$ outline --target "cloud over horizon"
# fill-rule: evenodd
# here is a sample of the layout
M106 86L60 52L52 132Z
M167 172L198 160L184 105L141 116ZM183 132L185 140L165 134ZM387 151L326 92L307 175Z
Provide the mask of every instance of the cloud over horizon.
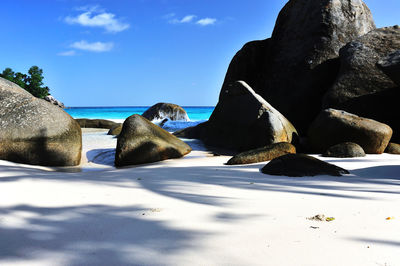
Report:
M82 41L72 43L70 46L70 47L75 49L93 52L106 52L110 51L114 47L114 43L110 42L93 42L91 43L84 40L80 40Z
M86 6L75 9L84 13L82 13L76 16L69 16L65 17L64 21L71 25L79 25L87 27L97 27L104 28L107 32L112 33L122 32L122 31L126 30L131 26L127 23L125 23L118 19L115 14L106 12L106 11L98 6Z

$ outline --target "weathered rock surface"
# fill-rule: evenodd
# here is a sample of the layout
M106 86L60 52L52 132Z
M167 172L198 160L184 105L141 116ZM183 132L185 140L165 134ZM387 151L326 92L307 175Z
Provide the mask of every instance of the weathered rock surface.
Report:
M116 125L113 127L108 131L108 135L111 135L116 136L120 134L122 130L122 124L117 124L119 125Z
M71 116L58 107L44 100L33 97L32 95L15 84L4 79L0 78L0 159L21 163L49 166L71 166L79 164L81 158L82 140L81 129Z
M115 159L115 166L124 166L141 164L154 162L169 159L182 157L190 152L191 150L190 146L163 129L155 125L140 115L133 115L126 119L123 125L122 130L118 138Z
M376 29L352 41L340 50L341 67L339 75L334 84L325 95L323 105L326 107L340 108L340 105L351 99L357 98L361 96L378 93L398 86L385 74L378 68L377 64L380 59L397 50L400 49L400 27L388 27Z
M331 87L339 70L340 64L338 57L340 48L355 38L375 29L375 25L370 10L361 0L290 0L279 14L274 31L270 39L248 43L237 53L230 64L220 95L222 95L228 85L236 80L243 80L253 88L255 92L266 100L293 123L300 133L305 133L308 127L320 111L322 98L327 89Z
M237 81L226 87L224 92L221 95L220 100L209 120L206 125L200 125L204 129L199 133L201 138L207 145L240 151L246 151L257 148L280 142L292 142L292 139L297 137L297 131L289 121L266 101L252 90L244 81Z
M88 119L84 118L82 119L74 119L77 121L81 128L97 128L112 129L113 127L121 125L122 124L118 123L109 120L101 119Z
M174 121L178 120L189 121L189 118L185 110L180 106L175 104L167 103L157 103L151 107L142 114L142 116L150 121L157 120L161 120L168 119Z
M322 153L326 151L330 147L343 142L352 142L356 143L362 147L367 154L379 154L383 153L391 138L392 134L392 130L389 126L371 119L364 118L339 110L331 109L327 109L322 111L310 127L308 134L308 143L315 152Z
M252 41L244 45L242 49L238 51L231 61L227 71L220 95L223 95L225 87L229 86L230 84L239 80L243 80L251 87L257 91L263 88L268 70L268 64L269 52L271 44L271 39L265 39L267 40Z
M227 165L248 164L269 161L276 158L286 154L292 153L296 153L296 148L292 144L285 142L272 144L268 146L245 152L236 155L230 159L227 163Z
M386 149L385 148L385 153L394 154L400 154L400 144L394 143L389 143Z
M328 149L323 155L325 157L345 158L364 157L366 156L365 152L361 146L355 143L350 142L347 142L343 143L337 144L329 148Z
M377 66L388 76L399 86L400 86L400 50L395 51L397 52L392 53L378 61Z
M57 106L61 108L65 108L65 105L61 102L57 100L57 99L50 95L47 96L43 99L51 103L52 104Z
M272 160L260 170L262 173L270 175L286 176L295 177L310 176L325 175L336 176L340 176L344 174L350 174L347 170L320 160L310 156L303 154L287 154Z

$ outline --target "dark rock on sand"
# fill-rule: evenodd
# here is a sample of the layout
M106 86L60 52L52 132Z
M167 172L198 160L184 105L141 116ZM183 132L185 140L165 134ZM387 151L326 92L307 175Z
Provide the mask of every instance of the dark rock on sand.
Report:
M375 94L398 86L385 74L377 66L378 61L389 54L394 52L400 49L400 27L388 27L376 29L352 41L340 50L340 55L341 63L339 75L334 84L329 90L324 99L324 107L340 108L340 104L344 103L348 100L371 94ZM374 108L371 108L371 112L375 112Z
M185 110L180 106L175 104L167 103L157 103L151 107L142 114L142 116L150 121L157 120L163 120L167 118L168 119L173 121L180 120L188 121L189 119L187 114Z
M118 138L115 159L115 166L124 166L141 164L154 162L169 159L182 157L190 152L192 148L176 137L139 115L133 115L126 119L123 125L122 130Z
M85 118L81 119L75 119L79 124L81 127L82 128L98 128L111 129L116 126L120 125L122 124L118 123L109 120L99 119L88 119Z
M308 143L315 152L322 153L326 151L330 147L337 144L345 142L353 142L359 144L367 154L379 154L383 153L391 138L392 134L392 130L389 126L371 119L364 118L339 110L331 109L327 109L322 111L310 127L308 134Z
M262 173L270 175L287 176L293 177L312 176L323 175L340 176L344 174L350 174L347 170L320 160L310 156L303 154L288 154L274 159L262 168L261 171Z
M122 124L117 124L119 125L116 125L113 127L108 131L108 135L118 136L121 132L122 128Z
M388 76L399 86L400 86L400 50L398 50L393 53L392 53L378 61L377 66Z
M323 155L325 157L348 158L361 157L365 157L366 155L362 147L359 145L355 143L349 142L344 142L346 143L341 143L333 146L328 149Z
M81 158L82 140L81 129L76 121L60 108L44 100L33 97L32 95L17 85L0 77L0 159L21 163L49 166L73 166L79 164Z
M220 100L209 120L203 127L203 132L200 132L201 139L208 145L239 151L246 151L257 148L280 142L290 142L297 137L297 132L293 125L281 114L267 102L253 91L244 81L237 81L224 88L226 89L221 95Z
M296 153L296 148L292 144L285 142L277 143L268 146L245 152L236 155L230 159L227 163L227 165L248 164L269 161L276 158L286 154L292 153Z
M400 144L394 143L389 143L386 149L385 148L385 153L394 154L400 154Z

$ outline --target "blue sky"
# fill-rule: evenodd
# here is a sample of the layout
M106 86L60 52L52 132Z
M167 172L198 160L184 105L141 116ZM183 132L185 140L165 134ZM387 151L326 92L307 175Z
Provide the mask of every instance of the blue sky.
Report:
M0 22L2 26L2 39L0 43L0 70L10 66L14 71L27 72L30 66L37 65L44 70L45 82L50 88L52 94L69 106L147 106L161 101L174 103L186 106L211 106L216 104L221 85L231 58L246 42L257 39L264 39L270 36L279 11L287 1L279 0L117 0L110 1L72 0L2 0ZM399 24L400 0L367 0L366 2L372 11L378 27Z

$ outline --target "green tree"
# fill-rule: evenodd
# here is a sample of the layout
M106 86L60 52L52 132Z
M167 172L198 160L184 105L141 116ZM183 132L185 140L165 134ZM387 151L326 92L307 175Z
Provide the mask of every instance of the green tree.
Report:
M28 75L19 72L15 73L11 68L7 68L3 70L3 71L0 75L1 77L6 79L15 83L29 92L34 96L38 98L43 98L50 94L49 93L50 89L46 86L44 86L43 79L44 79L43 74L43 70L36 66L32 66L28 71Z
M32 66L29 70L28 72L28 76L26 80L27 82L26 90L36 97L40 98L44 98L45 96L49 95L49 88L43 86L43 78L44 80L43 74L43 70L36 66Z
M15 73L14 77L13 82L20 86L20 87L25 89L26 85L27 78L28 78L26 74L23 74L19 72L18 72L16 73Z
M6 70L5 68L1 74L1 77L8 80L13 82L15 73L13 71L11 68L6 68Z

